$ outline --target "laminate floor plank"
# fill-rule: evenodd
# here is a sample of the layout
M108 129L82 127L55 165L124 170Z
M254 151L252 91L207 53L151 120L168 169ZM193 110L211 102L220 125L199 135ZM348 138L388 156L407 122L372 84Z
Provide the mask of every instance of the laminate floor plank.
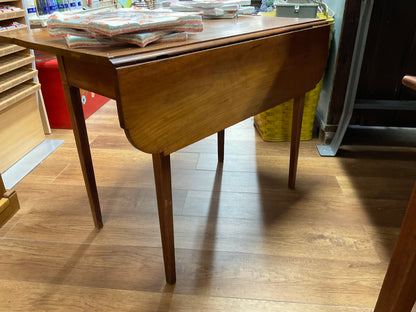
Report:
M175 286L175 293L190 295L216 296L255 299L337 305L347 305L353 302L359 306L373 305L381 284L380 279L386 268L385 264L359 261L329 260L298 256L290 257L233 252L203 251L176 248L178 282ZM3 258L0 264L0 279L80 286L143 291L162 291L164 283L164 273L160 248L94 244L94 240L97 234L95 230L91 230L89 237L81 244L63 244L55 242L10 239L4 238L0 240L0 250Z
M53 219L58 215L70 217L84 217L90 216L90 211L84 207L88 207L88 200L84 186L52 184L42 185L37 184L32 186L29 192L21 191L20 202L31 208L28 214L46 214ZM99 187L98 191L105 221L109 219L114 215L119 216L139 215L143 213L157 214L157 210L154 206L157 202L154 188L109 187ZM183 209L187 194L187 190L174 190L173 198L174 210L174 214L180 214ZM15 187L17 191L26 189L27 185L23 183ZM53 192L50 191L53 186ZM43 200L48 197L47 201Z
M192 312L196 311L207 312L219 312L238 311L245 312L258 311L273 312L278 311L307 312L367 312L371 309L352 307L347 307L324 305L318 305L290 302L281 302L252 299L203 296L192 296L168 293L164 292L160 293L111 289L74 286L28 282L21 282L0 280L0 300L5 310L20 311L69 311L73 312L92 311L112 312L120 311L162 312L175 311ZM6 296L11 292L16 296Z
M198 217L175 216L175 236L176 248L199 250L234 252L291 257L296 257L300 256L321 259L354 261L358 259L369 262L379 262L376 250L366 227L362 226L322 226L289 222L279 222L264 228L263 221L257 221L226 218L219 219ZM49 241L75 243L82 244L91 233L91 221L89 216L66 215L38 214L33 213L27 216L4 236L10 239L21 239L39 241ZM161 247L157 214L141 214L133 216L113 217L105 222L105 227L97 232L92 243L102 245L138 246L143 247Z
M298 164L304 174L313 174L320 175L324 172L329 175L342 176L372 177L409 178L416 176L416 161L401 161L397 160L387 167L385 164L386 160L368 159L353 159L355 158L346 159L335 157L330 157L324 163L321 158L313 157L299 157ZM287 155L257 155L251 153L248 155L240 155L232 154L226 156L223 166L223 171L237 171L255 172L269 170L272 168L287 169L288 165L287 161L288 159ZM217 165L217 157L215 153L201 153L198 163L197 169L204 170L215 170Z
M287 182L287 168L282 170L276 169L271 172L237 172L206 170L199 170L183 169L176 165L172 161L172 187L176 189L203 190L212 190L215 185L220 186L222 190L230 192L243 192L258 193L265 189L285 189ZM119 187L150 187L154 186L152 166L122 166L120 162L115 165L100 163L98 160L95 164L95 173L98 186L109 186L116 185ZM307 175L299 172L299 177L306 177L297 184L298 191L307 191L311 189L311 185L316 186L324 184L328 191L339 191L340 189L335 177L328 175ZM79 164L71 161L53 181L54 184L79 185L83 185L83 180ZM40 182L45 178L44 174L41 170L34 170L33 174L24 179L21 183L33 183ZM183 157L190 159L195 157ZM45 177L49 180L49 176Z
M63 284L105 288L142 290L151 291L160 291L165 283L161 248L144 248L132 246L106 245L93 244L97 231L92 227L90 233L82 243L78 244L65 243L4 238L0 239L0 247L2 260L0 264L0 279L58 284Z
M337 180L342 190L342 193L347 197L355 197L365 199L369 198L386 199L392 199L405 200L409 198L414 185L415 178L410 177L400 178L392 178L388 177L382 179L378 177L359 177L337 176Z
M188 191L182 214L193 216L210 216L213 205L215 209L215 217L222 218L247 219L261 219L266 225L279 220L317 224L332 224L343 225L350 224L357 225L372 224L388 226L400 226L404 215L404 210L407 204L407 200L385 200L374 198L364 200L343 196L338 193L333 194L322 192L320 187L316 192L291 192L284 189L272 190L265 190L261 193L220 192L216 191Z
M191 294L228 297L251 298L280 301L303 302L318 304L343 305L351 306L353 301L355 306L368 307L374 305L381 284L379 280L387 267L383 264L378 264L363 262L357 262L326 260L301 257L279 257L267 255L260 256L247 253L226 253L196 252L192 249L185 252L178 252L178 278L182 281L175 286L175 292L183 294ZM188 257L194 259L190 264Z

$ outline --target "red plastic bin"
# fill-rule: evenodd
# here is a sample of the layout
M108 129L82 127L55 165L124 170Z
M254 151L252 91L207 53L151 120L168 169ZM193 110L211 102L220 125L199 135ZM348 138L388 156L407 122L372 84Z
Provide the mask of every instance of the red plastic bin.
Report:
M51 128L68 129L72 129L61 79L60 77L57 59L43 54L36 54L36 66L38 70L38 74L44 101L48 116L49 121ZM80 89L81 96L81 100L83 104L84 117L86 119L102 106L110 100L105 97L86 90Z

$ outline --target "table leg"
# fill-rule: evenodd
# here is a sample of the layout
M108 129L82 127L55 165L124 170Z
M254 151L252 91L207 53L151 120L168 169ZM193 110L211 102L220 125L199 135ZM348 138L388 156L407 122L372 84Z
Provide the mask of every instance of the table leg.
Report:
M374 312L410 312L416 301L416 212L416 186L415 184L402 225L398 241L396 246L390 263L378 298Z
M218 152L218 162L223 163L224 159L224 146L225 134L225 130L222 130L217 133Z
M67 81L66 74L62 57L57 56L58 60L59 68L65 94L68 109L70 117L77 148L85 184L88 196L94 223L96 228L102 228L103 226L102 218L93 166L85 121L79 89L69 85Z
M304 105L304 94L294 99L293 109L292 126L291 141L290 154L289 177L288 184L289 188L295 188L296 176L298 159L302 121Z
M161 235L163 253L165 272L166 282L173 285L176 281L175 259L174 238L173 217L172 202L171 174L170 161L170 155L156 154L152 154L153 160L154 175L155 181L157 198L159 219Z

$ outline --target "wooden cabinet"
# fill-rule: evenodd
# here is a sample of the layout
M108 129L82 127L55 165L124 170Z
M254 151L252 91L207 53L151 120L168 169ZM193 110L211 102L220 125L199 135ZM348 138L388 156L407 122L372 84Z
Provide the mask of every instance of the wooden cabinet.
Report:
M37 92L40 88L40 84L34 82L37 72L32 65L34 61L34 56L30 54L29 50L12 44L0 44L0 160L0 173L3 172L38 144L44 140L45 136L37 99ZM0 9L0 21L1 33L8 32L15 32L24 31L28 29L25 22L25 11L23 10L21 1L8 1L0 0L0 7L17 7L21 10L8 11ZM7 28L11 24L16 23L12 28Z

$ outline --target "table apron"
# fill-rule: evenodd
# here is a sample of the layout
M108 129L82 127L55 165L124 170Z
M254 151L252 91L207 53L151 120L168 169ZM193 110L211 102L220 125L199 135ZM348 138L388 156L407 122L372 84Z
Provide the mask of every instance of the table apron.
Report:
M81 88L107 97L113 99L117 99L118 90L117 86L118 86L115 67L110 62L96 63L89 62L75 57L66 56L62 56L67 77L68 84L72 86Z

